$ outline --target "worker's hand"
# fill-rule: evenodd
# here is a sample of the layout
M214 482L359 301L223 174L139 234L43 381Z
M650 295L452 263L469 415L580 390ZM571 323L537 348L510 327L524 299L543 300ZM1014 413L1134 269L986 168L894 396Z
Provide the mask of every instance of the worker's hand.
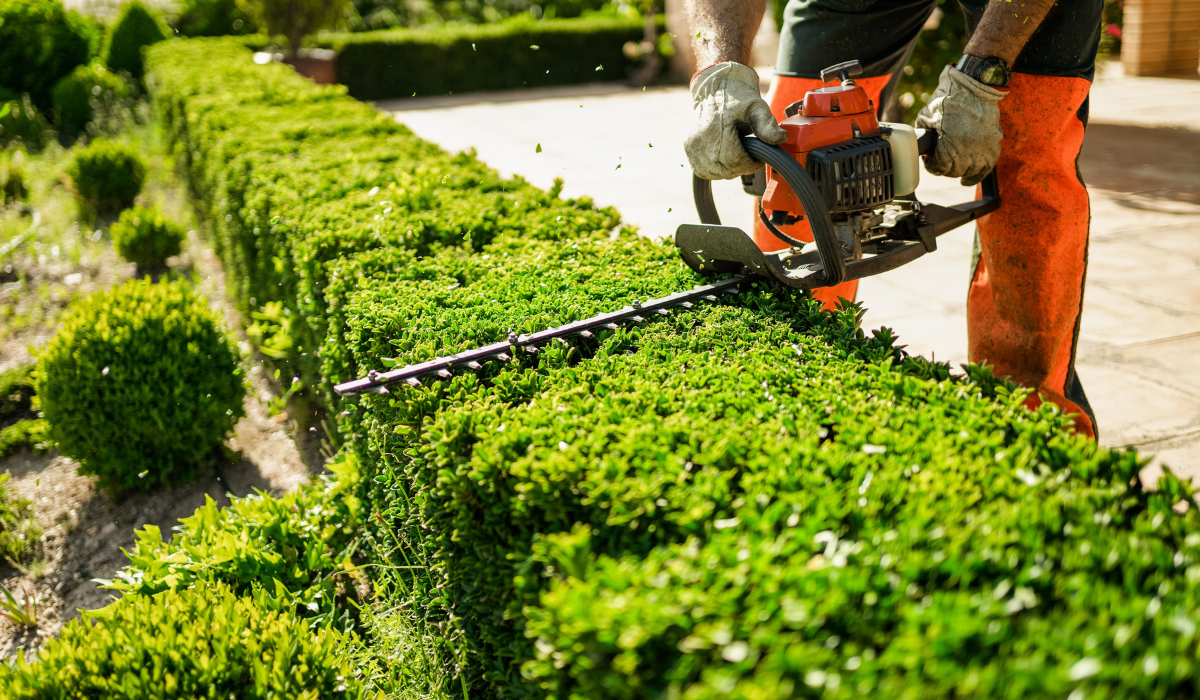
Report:
M748 66L733 62L715 64L700 73L692 80L693 123L683 145L694 173L701 178L709 180L722 180L755 173L762 165L747 153L739 141L739 132L751 131L763 141L776 145L786 140L787 134L777 123L766 101L761 97L758 74Z
M951 66L947 66L941 74L938 87L926 106L920 112L915 123L916 128L934 129L939 134L934 152L925 158L925 167L931 174L960 177L963 185L971 186L979 183L994 169L1000 157L1002 135L998 103L1006 93L998 89L975 80Z

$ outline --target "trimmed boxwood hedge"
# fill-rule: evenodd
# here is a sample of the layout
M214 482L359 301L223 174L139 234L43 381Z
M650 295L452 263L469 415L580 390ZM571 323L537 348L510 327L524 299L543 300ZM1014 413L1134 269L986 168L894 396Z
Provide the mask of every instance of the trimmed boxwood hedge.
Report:
M368 100L535 87L626 80L630 61L623 53L623 47L628 41L640 42L644 36L644 20L637 18L591 18L536 21L526 15L497 24L455 25L425 29L398 29L367 32L325 35L318 44L338 51L338 81L347 86L352 97Z
M433 384L344 402L319 394L337 413L342 438L362 465L366 550L402 579L385 604L438 638L454 694L561 698L846 696L917 697L1178 697L1197 691L1196 623L1200 618L1200 524L1189 488L1168 474L1153 491L1140 482L1137 454L1106 449L1068 431L1072 422L1052 406L1026 410L1024 393L978 366L952 377L947 366L907 356L887 330L868 335L857 329L857 306L826 314L808 297L759 285L733 298ZM313 86L275 66L257 67L231 42L174 42L149 50L156 104L189 171L244 309L277 301L286 311L294 364L312 387L361 375L368 368L415 361L684 288L699 281L669 248L615 229L616 214L499 178L468 154L447 155L335 90Z

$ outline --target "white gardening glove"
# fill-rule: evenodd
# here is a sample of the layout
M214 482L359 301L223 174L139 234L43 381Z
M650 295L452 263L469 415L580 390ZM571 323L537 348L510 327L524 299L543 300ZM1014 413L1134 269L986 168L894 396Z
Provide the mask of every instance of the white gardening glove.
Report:
M739 130L752 132L763 141L776 145L785 141L788 134L777 123L766 101L761 97L758 74L751 68L733 61L709 66L692 80L693 120L691 128L683 144L694 173L706 180L722 180L755 173L762 165L748 154L739 142Z
M939 134L934 152L925 159L925 167L931 174L960 177L962 185L969 186L978 184L994 169L1000 157L1002 135L998 103L1007 93L975 80L952 66L947 66L941 74L938 87L916 119L915 127L935 130Z

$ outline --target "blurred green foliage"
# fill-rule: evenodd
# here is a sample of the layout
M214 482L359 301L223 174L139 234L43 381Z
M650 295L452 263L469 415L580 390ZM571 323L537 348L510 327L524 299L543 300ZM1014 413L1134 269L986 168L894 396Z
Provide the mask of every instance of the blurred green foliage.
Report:
M0 0L0 88L19 94L29 94L35 105L44 110L51 108L51 88L58 80L67 75L77 66L86 64L96 55L102 32L93 21L72 10L66 10L60 0Z
M139 0L131 0L122 6L117 18L105 36L101 57L103 63L111 70L118 73L127 73L140 82L145 72L142 54L144 48L167 38L167 33L164 29L162 20L144 4Z
M53 106L60 137L66 141L70 141L86 133L88 124L92 122L97 110L128 100L133 93L128 82L99 63L76 67L73 72L56 83L52 91Z
M0 103L0 147L8 148L21 146L31 151L40 150L51 136L50 125L34 104L27 94L15 99Z

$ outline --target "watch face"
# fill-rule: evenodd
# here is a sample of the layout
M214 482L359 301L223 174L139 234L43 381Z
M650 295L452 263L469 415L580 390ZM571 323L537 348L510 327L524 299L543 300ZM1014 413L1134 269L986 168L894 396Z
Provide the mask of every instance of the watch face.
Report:
M980 72L979 81L985 84L995 86L1003 86L1006 81L1005 71L1002 66L992 64L986 67Z

